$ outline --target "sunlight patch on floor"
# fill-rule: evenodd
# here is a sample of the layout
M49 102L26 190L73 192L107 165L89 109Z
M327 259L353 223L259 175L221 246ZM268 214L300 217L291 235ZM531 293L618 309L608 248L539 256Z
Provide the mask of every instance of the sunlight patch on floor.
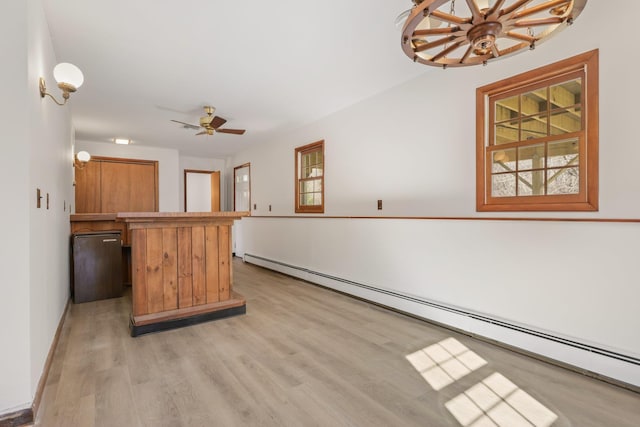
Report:
M423 377L432 388L437 391L443 388L486 364L487 362L454 338L450 337L437 343L405 356L406 358Z
M558 417L554 413L499 373L494 373L469 389L447 402L445 406L463 427L482 427L486 426L501 427L549 427Z

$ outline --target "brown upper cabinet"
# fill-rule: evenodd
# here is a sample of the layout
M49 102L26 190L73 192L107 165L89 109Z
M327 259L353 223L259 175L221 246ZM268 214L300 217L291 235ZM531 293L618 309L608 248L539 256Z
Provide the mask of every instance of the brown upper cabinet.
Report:
M75 195L76 213L105 213L128 212L149 212L158 211L158 162L154 161L100 157L94 157L82 168L75 168Z

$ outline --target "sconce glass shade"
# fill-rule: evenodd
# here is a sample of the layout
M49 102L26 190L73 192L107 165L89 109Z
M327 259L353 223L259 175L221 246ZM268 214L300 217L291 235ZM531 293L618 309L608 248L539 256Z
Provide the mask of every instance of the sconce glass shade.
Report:
M63 83L73 86L76 89L80 87L84 82L84 78L83 74L79 68L72 64L68 63L60 63L54 68L53 72L55 80L57 81L59 85Z
M80 162L86 162L90 161L91 157L91 155L86 151L79 151L76 155L76 159Z

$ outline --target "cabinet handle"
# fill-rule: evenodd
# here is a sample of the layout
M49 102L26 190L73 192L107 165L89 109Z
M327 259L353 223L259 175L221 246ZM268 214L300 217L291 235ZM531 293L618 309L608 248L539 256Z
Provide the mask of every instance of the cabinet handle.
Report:
M118 240L116 239L103 239L103 242L115 242Z

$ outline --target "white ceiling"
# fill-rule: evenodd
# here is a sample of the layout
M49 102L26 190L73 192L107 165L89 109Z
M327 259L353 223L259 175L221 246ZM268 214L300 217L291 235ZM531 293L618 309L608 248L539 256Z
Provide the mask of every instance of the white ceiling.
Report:
M428 67L413 63L400 48L401 31L394 26L396 16L413 5L410 0L335 0L313 1L277 0L183 0L179 1L125 0L43 0L57 60L76 64L85 74L85 83L70 99L77 139L109 143L113 137L131 138L135 144L178 149L186 156L225 157L256 143L268 140L270 135L311 122L423 73ZM194 136L196 131L183 128L169 119L198 123L204 104L217 107L216 114L229 120L224 127L248 129L244 136L217 133L213 136Z

